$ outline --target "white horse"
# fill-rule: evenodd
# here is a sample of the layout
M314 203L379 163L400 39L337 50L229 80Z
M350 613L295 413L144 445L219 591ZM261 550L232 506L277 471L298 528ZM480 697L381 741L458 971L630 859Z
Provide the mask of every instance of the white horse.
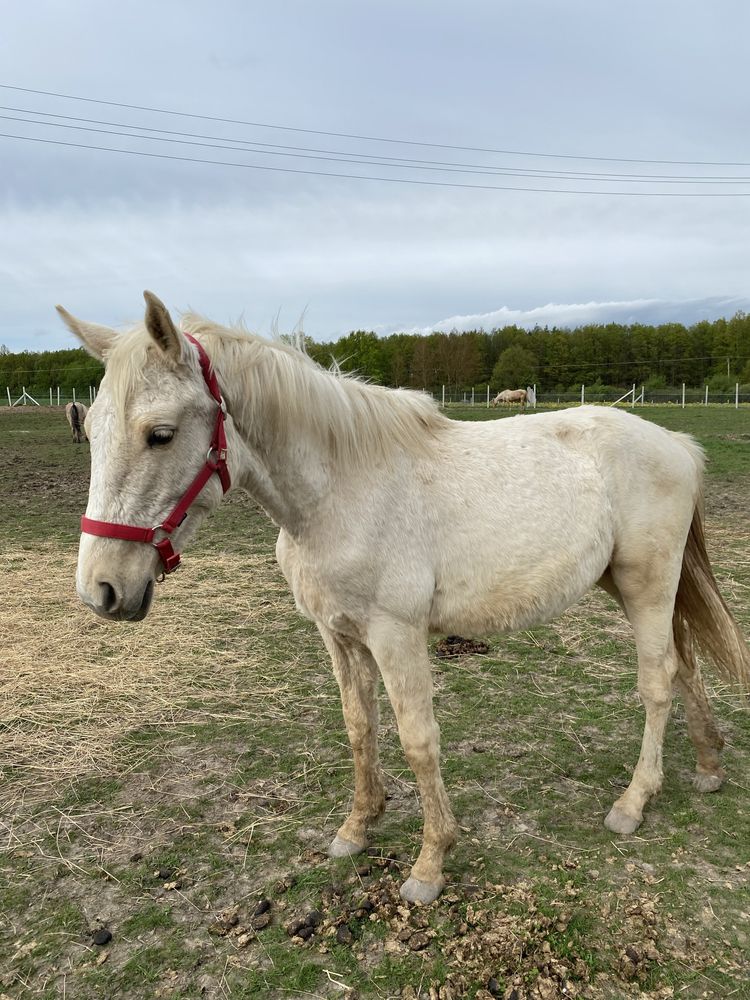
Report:
M84 423L87 412L85 405L76 401L66 403L65 411L67 420L71 430L74 442L79 444L85 440Z
M685 700L689 732L697 752L696 788L706 792L720 787L724 776L719 755L722 744L693 652L696 642L729 681L750 684L750 653L716 586L704 545L702 513L702 451L692 439L615 409L586 407L488 423L451 421L423 394L377 387L321 368L295 349L186 315L180 332L159 300L147 292L145 324L125 334L79 321L59 307L65 322L107 369L86 424L91 444L91 486L79 555L77 587L82 600L99 615L114 620L140 620L150 608L156 578L177 560L169 539L182 548L230 484L252 493L279 527L277 557L300 611L316 623L333 662L354 757L355 785L352 809L330 845L331 856L352 855L366 848L368 827L386 807L377 753L377 683L379 671L393 706L403 747L418 784L424 815L423 847L400 893L409 901L431 901L444 887L443 860L458 830L442 783L427 642L428 632L474 634L530 628L556 617L598 583L619 601L633 626L638 654L638 685L645 710L644 742L631 782L604 820L610 831L630 835L642 821L644 807L662 783L662 742L675 684Z
M507 389L498 393L491 402L493 406L504 404L511 405L515 403L520 404L521 408L525 407L527 400L527 390L522 389L514 390Z

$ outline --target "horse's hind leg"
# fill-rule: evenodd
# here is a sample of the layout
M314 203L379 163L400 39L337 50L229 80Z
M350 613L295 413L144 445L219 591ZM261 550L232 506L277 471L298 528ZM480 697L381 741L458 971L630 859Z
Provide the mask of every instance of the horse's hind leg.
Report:
M691 640L686 636L686 642L678 644L675 685L682 697L686 714L688 733L696 751L697 762L694 786L699 792L710 792L718 790L724 782L725 774L720 762L720 753L724 745L724 739L718 728L699 667L694 654ZM624 602L609 569L597 583L624 607Z
M673 685L678 669L678 659L672 633L674 599L680 574L681 560L673 565L658 564L658 559L645 559L641 564L618 568L615 564L611 568L612 579L634 630L638 659L638 687L645 710L646 718L640 755L629 786L614 804L605 820L607 828L619 834L631 834L642 822L644 805L660 790L663 778L662 763L663 736L673 697Z
M439 729L434 717L432 701L432 680L425 636L415 629L393 622L381 622L371 630L368 640L381 672L396 718L401 742L408 761L416 777L424 816L423 844L418 858L400 892L406 901L427 903L437 898L445 884L442 870L445 854L456 839L457 827L441 777L439 759Z
M329 847L329 856L341 857L359 853L367 846L367 826L379 817L385 809L385 794L379 767L377 741L378 716L377 695L378 675L377 666L371 654L364 646L337 634L319 625L319 629L332 660L335 675L340 689L344 719L354 758L354 799L351 811Z

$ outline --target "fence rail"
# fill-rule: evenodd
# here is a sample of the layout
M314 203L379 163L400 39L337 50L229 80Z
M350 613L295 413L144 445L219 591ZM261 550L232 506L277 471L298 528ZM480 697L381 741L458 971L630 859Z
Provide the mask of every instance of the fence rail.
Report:
M2 400L2 405L12 407L29 405L34 406L59 406L63 407L69 402L80 401L87 405L91 405L96 397L97 393L97 386L88 386L80 392L76 387L68 391L64 391L59 387L50 387L46 392L41 392L37 389L28 390L26 386L16 387L6 386L5 396Z
M535 386L536 403L530 405L539 407L587 403L595 403L636 407L646 405L745 405L750 404L750 387L737 384L731 392L711 391L708 386L689 388L685 386L654 390L635 385L606 391L597 391L582 385L579 392L545 392ZM77 401L90 405L96 397L98 387L90 386L64 391L57 387L50 387L45 391L29 390L24 386L7 386L5 396L0 398L0 405L11 406L35 405L48 406L65 406L68 402ZM485 384L468 390L451 390L443 387L441 392L430 393L442 406L488 407L498 391Z
M682 386L665 389L649 390L641 385L598 391L582 385L578 392L545 392L536 386L536 407L593 403L637 407L646 405L727 405L736 406L750 404L750 387L736 384L733 390L723 392L711 390L708 386L693 388ZM489 407L497 391L484 385L470 390L450 390L444 386L441 392L430 393L436 401L445 407ZM508 404L498 404L506 408Z

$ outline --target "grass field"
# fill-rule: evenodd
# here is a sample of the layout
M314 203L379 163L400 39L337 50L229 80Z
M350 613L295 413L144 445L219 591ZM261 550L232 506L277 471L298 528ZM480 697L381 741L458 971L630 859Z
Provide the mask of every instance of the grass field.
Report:
M336 686L314 626L299 617L273 559L274 529L248 497L233 497L214 515L143 623L118 626L98 621L80 605L73 591L78 525L87 494L88 446L74 446L60 411L0 409L0 554L4 613L0 629L0 998L133 998L475 998L750 997L750 719L737 694L714 685L714 702L725 736L728 780L720 793L700 796L689 783L694 764L682 707L676 703L665 746L665 785L636 835L617 839L601 821L628 779L639 750L643 716L635 692L635 658L628 625L607 597L594 593L553 625L490 641L489 654L433 663L445 782L463 833L445 868L450 885L430 907L405 908L396 897L400 877L418 851L421 823L414 783L401 753L391 712L383 699L381 749L390 802L367 857L331 862L323 853L352 797L352 769ZM707 507L709 547L724 594L750 635L750 409L664 407L639 410L647 418L696 435L708 452ZM479 406L460 418L502 418Z

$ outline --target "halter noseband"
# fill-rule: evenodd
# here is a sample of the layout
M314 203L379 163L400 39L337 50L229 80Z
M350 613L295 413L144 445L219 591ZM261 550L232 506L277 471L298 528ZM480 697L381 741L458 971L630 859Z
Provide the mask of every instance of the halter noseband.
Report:
M172 546L170 535L184 520L191 505L213 474L218 473L224 494L228 491L231 481L226 461L227 449L225 426L226 407L216 377L204 348L192 336L185 334L186 338L196 347L204 380L211 395L218 404L217 416L211 443L205 463L176 506L162 523L152 528L147 528L90 519L84 515L81 519L81 532L93 535L151 544L156 548L163 566L163 576L174 571L180 563L180 555ZM158 532L164 535L158 540L154 540Z

